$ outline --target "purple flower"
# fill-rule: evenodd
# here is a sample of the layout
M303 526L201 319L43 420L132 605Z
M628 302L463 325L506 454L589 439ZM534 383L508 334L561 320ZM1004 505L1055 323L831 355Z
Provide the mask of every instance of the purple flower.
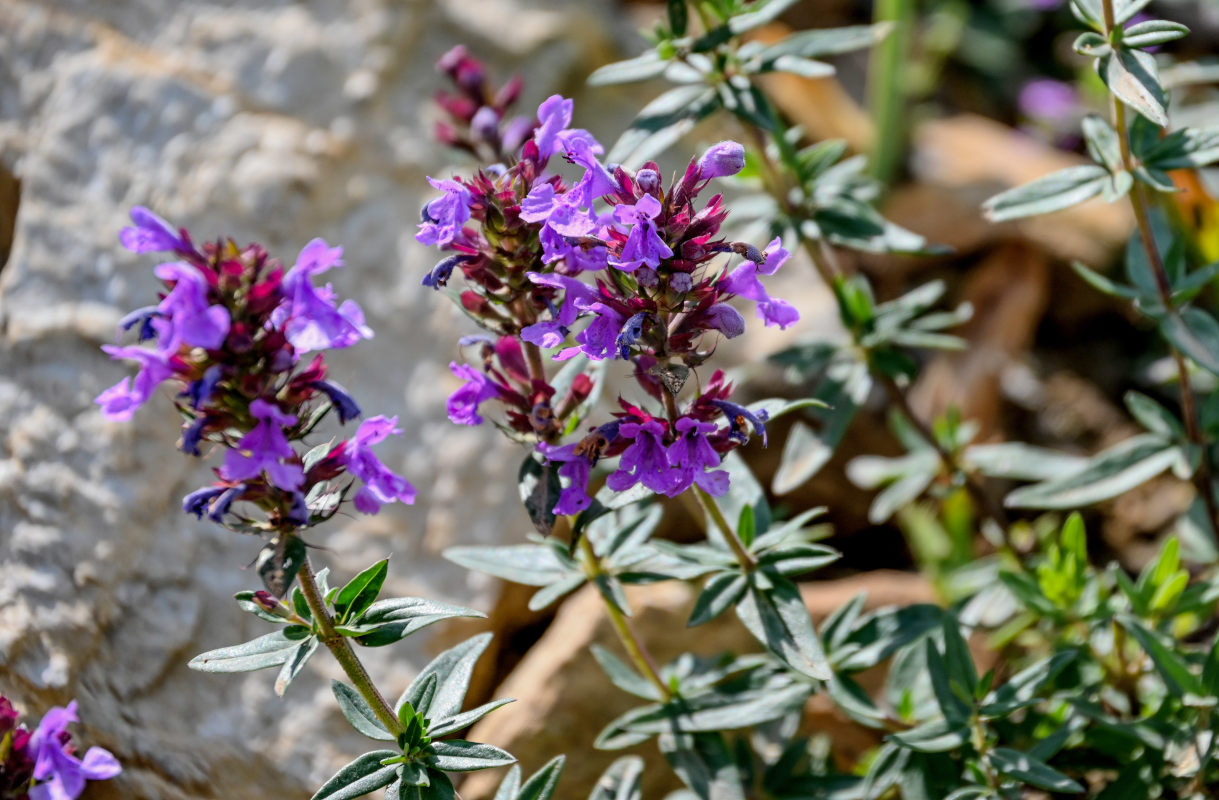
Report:
M568 480L568 485L562 489L558 501L553 509L553 513L562 515L579 513L591 505L591 500L586 489L593 462L587 455L577 453L578 443L559 447L540 442L538 448L549 461L562 463L557 473Z
M446 285L453 271L459 265L473 259L470 255L457 254L448 257L439 262L422 280L422 285L430 287L438 291L442 287Z
M725 303L717 303L707 308L707 316L711 326L722 333L725 337L731 339L744 333L745 327L745 321L741 314L733 307Z
M759 264L752 261L746 261L720 281L720 288L724 291L755 301L759 316L767 326L776 325L783 329L799 320L799 314L794 307L780 299L772 298L766 291L757 274L773 275L789 257L789 253L781 247L780 239L776 238L765 249L763 263Z
M600 269L607 265L604 246L586 249L574 239L597 235L602 225L593 211L579 209L580 200L572 191L562 195L557 194L552 183L542 183L534 186L522 203L521 217L525 222L544 223L538 237L543 249L543 263L552 263L563 258L572 270Z
M136 226L123 228L119 235L121 244L127 249L135 253L162 251L177 251L192 252L193 248L187 239L169 223L146 208L141 206L131 208L130 217Z
M68 751L69 737L66 729L69 724L77 721L76 702L72 700L66 708L56 707L47 712L29 743L35 759L34 778L37 783L30 789L29 800L75 800L83 791L87 780L106 780L122 772L118 760L108 751L99 747L91 747L86 753L83 760L78 759Z
M682 417L674 425L680 436L668 449L667 453L670 464L678 471L680 478L669 492L669 496L676 496L693 485L697 485L710 495L720 496L726 493L729 487L729 475L726 471L711 469L720 465L720 457L707 440L706 435L718 430L715 424L701 422L689 417Z
M1031 80L1020 89L1018 105L1023 114L1031 118L1048 122L1059 122L1075 118L1080 112L1080 101L1075 88L1070 84L1050 79Z
M648 312L640 312L631 316L624 324L615 340L615 346L619 357L623 359L629 358L630 347L636 343L643 333L644 325L648 316Z
M219 486L204 487L189 494L183 498L182 507L186 513L193 514L201 520L205 512L211 521L220 523L232 504L243 495L246 489L246 484L239 484L233 487Z
M138 347L122 347L106 345L101 348L113 358L133 359L141 362L141 369L134 378L126 377L97 396L94 402L102 406L102 416L111 421L125 421L130 419L136 410L148 400L159 385L173 375L167 354Z
M416 240L425 245L444 246L452 242L460 232L464 223L470 218L471 194L465 187L453 180L447 179L438 181L428 177L429 183L435 188L443 192L441 197L431 200L425 207Z
M568 131L566 136L562 138L568 160L584 168L585 173L569 192L575 205L591 209L596 200L602 196L615 193L619 188L610 171L595 157L602 152L601 146L585 130Z
M526 274L535 285L553 287L564 291L563 303L553 320L540 322L527 326L520 333L524 340L546 348L558 347L566 338L567 330L576 320L581 312L596 302L599 295L594 288L576 279L561 275L530 272Z
M614 211L614 221L632 227L619 255L610 261L611 265L623 271L631 272L644 264L654 269L658 267L661 260L672 256L673 252L659 235L653 220L660 213L662 206L656 198L650 195L645 195L636 201L635 205L618 205Z
M189 383L185 391L179 394L190 399L191 407L197 410L209 400L220 380L223 376L223 367L219 364L213 364L206 369L203 376L199 379Z
M338 383L323 380L314 382L313 386L327 395L338 415L341 425L361 415L361 410L352 397Z
M329 285L321 289L313 285L312 276L328 271L331 267L341 267L342 248L331 248L320 238L311 241L303 248L294 267L283 278L283 288L286 299L273 316L274 324L283 324L286 337L298 354L316 350L348 347L363 338L372 338L373 332L365 324L362 310L353 300L344 301L337 309L333 303L333 292Z
M657 493L672 495L674 489L682 479L681 474L671 466L663 441L664 427L659 421L649 420L643 423L626 422L620 425L618 434L633 441L621 455L619 469L607 477L607 484L611 490L618 492L625 491L641 481L645 487Z
M378 512L382 504L400 501L406 504L412 504L417 496L414 487L404 478L398 475L385 466L372 451L372 446L382 441L389 435L399 435L402 431L396 427L398 417L375 416L361 423L354 437L345 444L345 466L350 473L363 481L364 485L354 496L354 506L364 514L373 514Z
M742 145L733 141L722 141L708 148L700 158L698 162L698 167L700 178L706 180L734 175L738 173L745 167L745 152Z
M534 140L537 145L541 159L546 160L553 154L558 143L559 134L565 130L570 123L574 107L574 101L555 94L543 101L538 109L538 125L534 132Z
M160 313L157 306L148 306L132 311L120 319L118 327L122 332L138 325L140 329L138 341L143 342L157 336L157 327L156 323L160 318Z
M712 404L720 408L729 421L730 425L730 438L734 439L743 444L748 441L748 434L744 431L744 427L747 422L753 430L754 435L761 435L764 447L767 443L767 434L764 423L770 418L765 410L755 413L746 407L724 400L711 400Z
M611 307L601 302L596 302L587 306L587 310L593 313L593 321L575 337L578 346L562 350L555 356L555 360L565 360L572 357L578 352L582 352L592 360L602 360L613 358L617 353L617 340L625 321L624 317Z
M180 447L182 452L197 457L202 455L199 446L204 430L211 420L207 415L201 415L183 428Z
M250 403L250 412L258 421L254 428L239 441L236 449L228 451L219 474L228 481L243 480L253 478L265 471L271 484L283 490L293 492L298 490L304 482L304 474L300 464L284 463L284 459L294 458L296 454L285 436L284 427L296 424L297 417L281 411L278 406L260 398Z
M229 332L231 321L229 310L221 305L208 305L207 298L209 286L206 277L196 266L182 262L173 262L159 265L155 271L156 276L167 282L173 282L174 286L158 306L159 313L170 322L169 336L160 342L160 348L168 352L175 352L182 343L211 349L220 348Z
M486 375L469 365L450 362L450 370L455 376L467 382L450 396L446 405L449 418L454 423L468 425L480 425L484 420L478 413L478 407L483 401L499 396L499 387L489 380Z

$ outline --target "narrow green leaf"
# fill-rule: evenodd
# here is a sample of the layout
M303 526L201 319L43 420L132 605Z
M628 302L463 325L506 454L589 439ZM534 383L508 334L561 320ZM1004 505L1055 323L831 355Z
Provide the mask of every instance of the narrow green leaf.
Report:
M461 709L475 663L491 641L492 634L484 633L471 638L439 654L424 668L395 704L395 711L399 710L412 692L412 687L420 685L430 676L435 675L439 682L429 710L431 718L436 719L455 715Z
M1104 82L1117 97L1143 116L1164 128L1169 124L1163 90L1160 85L1154 57L1141 51L1119 50L1102 59L1098 64L1098 69Z
M363 754L342 768L333 776L313 795L312 800L352 800L391 784L396 779L397 765L383 766L380 762L402 755L398 750L380 750Z
M242 644L210 651L195 657L187 664L190 668L205 672L240 672L257 670L281 665L286 662L303 640L312 634L303 626L295 625L257 638Z
M966 448L964 455L967 463L988 477L1027 481L1039 481L1062 478L1078 472L1087 465L1089 459L1019 442L1006 442L995 444L973 445Z
M565 757L561 755L553 758L549 761L525 782L513 800L550 800L556 789L565 761Z
M464 772L502 766L515 763L516 759L510 754L500 748L487 744L456 739L435 741L429 745L430 753L427 759L429 764L437 769L454 772Z
M444 736L468 727L495 710L516 701L510 698L502 698L481 705L475 708L455 715L433 720L428 732L431 737Z
M680 37L685 35L688 24L688 13L686 4L686 0L668 0L667 5L667 12L669 23L669 28L672 34L676 37Z
M379 594L388 573L388 558L379 561L364 570L354 577L335 595L333 603L339 621L344 622L362 613L371 606Z
M732 34L739 34L761 26L776 19L785 11L796 4L800 0L766 0L766 2L752 6L753 10L746 13L736 15L729 20L728 27Z
M319 640L315 637L311 636L300 642L284 663L274 685L274 691L278 696L282 696L290 684L300 672L319 646Z
M687 627L695 627L706 623L717 617L729 608L737 604L745 594L748 588L747 577L737 572L718 573L710 578L699 595L691 612Z
M663 74L672 62L663 59L654 51L650 50L638 57L605 65L594 71L588 78L588 85L593 86L601 86L637 82L659 77Z
M1097 165L1080 165L1061 170L995 196L983 203L983 211L991 221L997 222L1058 211L1081 203L1101 193L1109 174L1106 169Z
M645 106L612 148L606 157L607 161L621 163L637 163L658 155L691 130L696 123L710 114L720 103L715 89L700 85L675 87L661 95Z
M889 735L888 740L915 751L931 753L951 751L961 747L968 741L968 727L963 724L952 723L946 720L941 719L928 722L906 731Z
M748 591L737 606L737 614L750 633L796 671L818 680L828 680L832 673L814 629L809 613L795 584L775 571L760 570L752 574ZM761 572L765 572L766 587L758 578Z
M822 445L816 432L803 422L797 420L789 431L780 460L779 466L772 481L772 490L779 495L786 494L798 488L810 479L825 463L832 450Z
M1081 785L1067 776L1027 754L1009 748L999 747L991 751L987 756L988 763L999 773L1036 787L1056 792L1081 793L1085 791Z
M572 570L560 562L554 550L544 545L524 544L523 545L454 547L444 550L445 558L466 568L496 576L515 583L536 586L545 586L569 577Z
M394 741L395 737L384 726L363 697L353 688L337 680L332 680L331 684L334 695L341 711L350 724L360 733L373 739L384 741Z
M592 644L590 648L593 655L613 684L624 691L635 696L650 700L658 701L662 699L656 687L641 676L607 649L597 644Z
M1125 46L1140 49L1164 44L1184 37L1189 34L1189 28L1182 24L1165 20L1148 20L1133 25L1123 30L1122 41Z
M353 622L335 627L340 633L357 637L358 644L371 647L382 646L396 642L430 625L443 620L461 617L486 617L483 613L475 610L423 598L403 597L377 601L363 614Z
M1195 306L1191 306L1165 316L1161 321L1161 328L1165 336L1172 342L1186 355L1200 366L1219 376L1219 323L1207 312Z
M1118 620L1138 642L1151 659L1169 691L1178 698L1188 694L1202 695L1204 692L1200 681L1180 658L1173 648L1162 641L1158 634L1147 628L1137 619L1128 615L1119 615Z
M1037 693L1076 657L1075 651L1061 651L1028 667L1015 675L1005 684L990 692L983 702L980 712L986 716L1003 717L1018 709L1032 704L1037 701Z
M589 796L588 800L641 800L641 779L644 768L643 758L633 755L622 757L613 762L600 777Z
M1170 467L1181 457L1179 449L1172 443L1152 434L1143 434L1124 441L1093 457L1084 469L1069 476L1018 489L1007 496L1005 503L1008 507L1047 509L1075 509L1115 497L1151 479Z

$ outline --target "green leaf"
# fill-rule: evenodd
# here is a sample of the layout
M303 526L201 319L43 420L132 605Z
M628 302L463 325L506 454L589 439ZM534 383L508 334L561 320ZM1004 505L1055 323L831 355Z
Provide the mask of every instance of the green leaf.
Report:
M654 704L633 709L610 723L598 738L598 747L606 747L605 742L614 740L616 730L650 736L668 732L707 733L750 727L780 718L801 708L812 690L805 683L789 683L776 686L773 682L760 688L732 692L710 691L690 697L677 699L664 705Z
M399 757L401 752L393 750L380 750L366 753L343 767L333 776L313 795L312 800L350 800L357 798L393 783L396 778L397 765L383 766L382 761Z
M635 696L645 699L659 701L663 699L657 688L605 648L593 643L590 648L593 655L613 684L624 691Z
M265 635L239 645L213 650L197 656L188 663L189 668L205 672L235 672L252 671L282 665L289 659L304 639L311 637L310 631L302 626L295 625Z
M980 712L983 716L1003 717L1018 709L1032 704L1037 701L1037 693L1072 661L1076 656L1076 652L1067 650L1059 652L1028 667L1014 676L1005 684L989 693L984 700Z
M994 444L970 445L964 452L965 461L972 467L988 477L1027 481L1038 481L1063 478L1078 472L1087 465L1089 459L1019 442L1006 442Z
M428 763L437 769L454 772L466 772L502 766L515 763L516 759L510 754L500 748L487 744L456 739L452 740L433 741L429 746L430 754L427 759Z
M1098 63L1098 70L1105 83L1118 98L1143 116L1162 127L1168 126L1169 122L1165 105L1164 93L1159 83L1158 73L1154 57L1142 51L1119 50L1101 59Z
M395 736L386 729L363 697L353 688L337 680L332 680L331 684L334 695L341 711L350 724L360 733L373 739L384 741L395 741Z
M535 586L545 586L570 577L576 567L561 562L555 550L545 545L523 544L522 545L453 547L445 550L444 557L468 569L486 573L516 583Z
M818 680L828 680L832 673L814 629L809 613L795 584L775 571L763 569L751 574L748 591L737 606L737 614L750 633L796 671Z
M719 105L718 95L715 89L700 85L674 87L646 105L606 156L607 161L632 164L648 160L662 152L691 130L698 121L710 115Z
M659 737L658 745L674 770L699 800L746 800L743 777L736 761L723 736L717 734L666 734ZM770 0L773 3L787 0Z
M1009 748L997 747L987 755L987 760L993 768L1001 774L1036 787L1056 792L1081 793L1085 791L1082 786L1067 776L1027 754Z
M914 604L910 606L880 609L871 613L835 648L834 659L839 670L852 672L870 668L887 659L899 650L941 628L943 612L939 607L931 604Z
M1100 116L1093 114L1086 115L1081 123L1088 151L1093 159L1101 164L1111 172L1117 172L1124 169L1119 136L1112 126Z
M603 66L594 71L588 78L588 84L592 87L635 82L660 77L673 62L663 59L654 51L649 51L637 57Z
M1178 698L1187 694L1204 695L1201 683L1175 651L1174 647L1164 643L1158 634L1147 628L1137 619L1128 615L1119 615L1118 620L1138 642L1151 659L1169 691Z
M782 56L795 56L806 59L812 59L841 54L869 47L881 41L891 31L891 24L881 23L872 25L848 26L829 29L818 29L799 31L764 49L756 57L762 61L768 63Z
M807 543L800 543L770 549L759 558L759 564L772 568L786 576L798 576L819 569L840 559L842 554L832 548L822 545Z
M697 598L686 627L695 627L706 623L717 617L729 608L737 604L745 594L748 588L748 579L738 572L718 573L710 578Z
M667 5L667 12L669 23L669 28L672 34L676 37L680 37L685 35L688 24L688 13L686 4L686 0L668 0Z
M972 696L978 683L978 677L975 665L967 643L961 633L959 621L950 613L943 613L941 626L944 643L944 662L947 678L956 684L957 691L967 696Z
M915 751L931 753L951 751L961 747L968 741L968 726L939 719L924 723L907 731L889 735L888 740Z
M355 617L367 610L375 601L382 588L388 572L388 558L379 561L361 572L350 581L335 595L333 603L340 623Z
M598 780L587 800L641 800L641 779L645 764L642 758L632 755L619 758L611 764Z
M516 700L509 698L503 698L488 702L470 710L453 715L433 720L428 732L433 737L444 736L463 729L472 725L488 714Z
M252 599L256 592L247 590L235 593L234 598L242 610L272 624L286 624L287 620L283 617L277 616L269 612Z
M870 764L865 778L862 795L867 798L882 797L886 791L900 781L910 756L910 750L899 747L890 741L880 746Z
M796 421L791 427L784 445L779 466L772 481L772 490L779 495L786 494L798 488L811 478L826 462L833 449L823 447L817 433L801 421Z
M527 780L513 800L549 800L555 792L565 761L565 757L561 755L553 758Z
M1168 170L1208 166L1219 159L1219 128L1212 127L1200 129L1190 128L1175 131L1162 139L1156 139L1154 144L1141 156L1145 165L1162 170Z
M1146 395L1133 391L1128 391L1123 399L1127 408L1133 417L1149 432L1176 439L1184 438L1184 430L1181 423L1174 414L1156 401Z
M484 633L473 637L439 654L423 669L395 704L395 712L399 710L412 692L412 688L419 685L429 677L435 675L439 682L428 713L433 720L456 715L462 706L475 663L491 641L492 634Z
M1131 300L1139 299L1142 294L1131 287L1119 284L1078 262L1072 262L1072 268L1084 281L1105 295Z
M1207 312L1192 305L1165 316L1161 321L1161 327L1164 335L1186 355L1200 366L1219 376L1219 323Z
M997 222L1048 213L1061 210L1082 203L1100 193L1109 177L1108 171L1099 165L1080 165L1061 170L992 197L983 204L983 209L989 220Z
M865 691L851 678L842 674L837 674L828 683L826 687L827 692L839 709L861 725L872 728L883 729L887 722L887 716L876 705Z
M274 685L274 691L278 696L282 696L290 684L300 672L319 646L319 640L315 637L311 636L300 642L284 663Z
M1004 503L1009 507L1047 509L1074 509L1115 497L1151 479L1170 467L1181 457L1180 450L1172 443L1152 434L1141 434L1126 440L1093 457L1084 469L1069 476L1018 489L1007 496Z
M785 11L796 4L800 0L768 0L765 2L751 6L754 10L733 16L728 23L729 30L734 34L740 34L761 26L776 19Z
M1135 24L1123 30L1122 41L1125 46L1140 49L1163 44L1185 37L1189 34L1189 28L1182 24L1165 20L1149 20Z

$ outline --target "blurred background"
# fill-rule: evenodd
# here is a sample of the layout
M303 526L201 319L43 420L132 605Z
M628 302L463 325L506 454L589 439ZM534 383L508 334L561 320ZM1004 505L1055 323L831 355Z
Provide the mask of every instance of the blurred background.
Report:
M178 504L208 473L172 447L175 415L169 403L150 403L130 425L105 424L91 399L127 372L101 354L121 315L151 298L153 261L122 251L116 238L131 205L145 205L200 237L260 241L287 263L315 235L344 247L346 268L333 278L339 293L362 304L377 338L333 357L332 370L371 413L397 414L407 435L385 445L385 460L419 488L416 506L336 519L318 539L325 561L344 575L392 552L389 590L483 608L498 636L474 684L472 703L494 691L528 700L489 716L477 737L517 753L529 773L557 751L570 753L565 789L580 797L607 761L590 742L624 700L590 667L586 644L605 636L596 599L578 593L555 614L526 612L527 593L464 571L438 555L448 545L521 541L530 527L510 482L522 454L493 430L459 428L444 417L457 338L473 330L449 303L418 285L434 258L412 239L430 175L445 177L464 164L432 140L438 57L460 42L486 63L493 83L521 74L524 111L556 91L576 99L576 122L609 145L658 87L588 88L584 79L597 66L640 52L664 5L618 0L214 0L5 0L0 5L0 545L0 690L32 713L79 698L86 742L110 748L125 765L121 779L91 787L87 798L303 798L361 746L329 696L336 667L320 658L281 701L268 675L209 676L186 670L191 655L260 634L257 621L236 611L230 595L259 582L249 565L258 543L185 517ZM840 138L877 158L887 216L954 252L935 258L852 257L887 297L934 275L949 281L950 299L974 304L967 351L932 358L912 396L927 419L954 406L981 424L983 440L1020 440L1091 454L1133 433L1119 400L1127 387L1154 392L1159 361L1128 311L1084 286L1068 267L1074 259L1105 269L1122 249L1132 224L1127 209L1099 203L1018 225L992 226L977 211L983 198L1078 160L1078 122L1104 95L1069 47L1078 29L1064 3L1047 0L928 0L888 5L905 9L896 112L877 121L869 109L869 55L844 56L835 79L773 78L783 112L813 139ZM867 523L868 496L845 480L843 463L860 452L895 453L877 397L817 479L783 500L788 511L828 502L843 563L804 589L813 611L833 608L860 588L870 588L872 605L929 597L901 528ZM796 304L805 319L784 334L759 330L725 354L749 374L757 396L794 391L763 356L813 332L835 336L835 307L807 264L792 263L773 292ZM1105 548L1132 566L1190 500L1189 488L1167 476L1096 512ZM729 621L680 640L690 594L667 584L637 591L640 626L659 654L750 647ZM474 628L423 634L368 658L377 681L396 693L437 648ZM806 0L760 34L868 22L876 11L870 1ZM1174 53L1193 58L1217 52L1219 3L1181 0L1153 4L1195 31ZM1171 76L1179 123L1215 120L1213 66ZM1199 183L1180 196L1211 259L1219 258L1219 206ZM724 122L699 127L661 163L674 169L705 144L740 134ZM754 446L746 455L765 479L779 457ZM492 780L481 775L460 788L466 798L485 797ZM683 536L680 509L666 521L666 535ZM813 723L832 731L834 718L811 707Z

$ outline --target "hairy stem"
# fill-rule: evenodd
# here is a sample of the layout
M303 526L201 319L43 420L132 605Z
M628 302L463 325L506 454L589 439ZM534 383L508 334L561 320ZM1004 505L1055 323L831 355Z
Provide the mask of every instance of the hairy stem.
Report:
M297 577L317 626L320 640L332 653L356 689L368 704L383 726L396 736L404 730L392 707L373 683L367 671L355 653L348 639L334 629L334 619L330 615L321 596L310 561L306 558Z
M1195 486L1206 507L1212 530L1219 534L1219 504L1215 496L1213 477L1214 471L1207 442L1200 427L1187 362L1173 342L1167 341L1168 347L1176 367L1181 395L1181 411L1188 440L1200 450L1199 468L1193 477ZM1168 315L1177 316L1170 279L1160 254L1150 222L1148 201L1142 184L1136 181L1129 194L1143 250L1152 269L1161 303ZM1123 167L1132 174L1137 165L1131 149L1127 109L1123 100L1111 95L1114 125L1118 134ZM1111 32L1116 26L1114 0L1101 0L1106 31Z
M886 38L874 47L869 65L867 91L869 109L875 124L875 137L870 160L870 175L887 185L892 182L901 165L907 130L904 117L906 91L902 81L909 67L909 51L910 37L915 15L915 3L911 0L875 0L873 19L876 23L890 22L893 26Z
M692 490L699 505L707 516L712 520L720 532L742 568L747 571L751 571L757 567L757 562L747 550L741 540L725 518L715 499L698 486L693 486Z
M622 611L602 595L603 602L611 623L623 647L636 668L658 691L662 699L667 700L671 696L671 692L660 676L655 662L643 643L634 632ZM586 536L581 536L578 545L586 573L591 580L604 574L604 569Z

